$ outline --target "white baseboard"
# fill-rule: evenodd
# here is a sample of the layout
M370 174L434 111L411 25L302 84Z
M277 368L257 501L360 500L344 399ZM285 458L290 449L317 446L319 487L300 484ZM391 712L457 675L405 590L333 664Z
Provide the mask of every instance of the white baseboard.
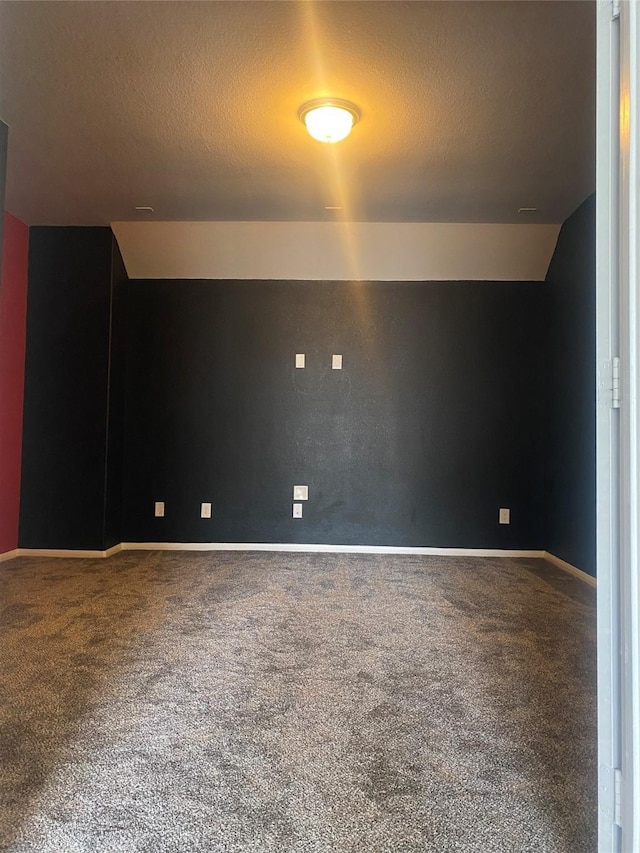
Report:
M591 586L596 588L597 582L596 578L581 570L551 553L544 550L543 555L544 559L585 582Z
M77 558L107 558L120 551L137 550L184 551L246 551L316 553L340 553L406 555L485 557L526 558L545 559L565 571L594 587L597 585L595 578L551 553L544 550L527 550L420 547L312 544L288 543L230 543L208 542L189 543L171 542L123 542L104 550L45 549L18 548L0 555L0 562L21 556Z
M7 552L0 553L0 563L14 558L18 556L18 549L14 549Z
M122 550L122 544L120 543L106 550L87 550L65 549L48 549L26 548L19 548L12 554L16 556L51 557L74 558L94 558L96 559L107 558Z
M496 557L519 557L542 558L546 552L535 550L521 550L421 547L314 544L302 543L230 543L208 542L187 543L171 542L122 542L122 550L232 551L259 551L321 553L348 553L406 555L459 556Z
M109 557L116 553L117 553L123 550L123 546L122 543L119 543L113 546L112 546L104 552L105 557Z

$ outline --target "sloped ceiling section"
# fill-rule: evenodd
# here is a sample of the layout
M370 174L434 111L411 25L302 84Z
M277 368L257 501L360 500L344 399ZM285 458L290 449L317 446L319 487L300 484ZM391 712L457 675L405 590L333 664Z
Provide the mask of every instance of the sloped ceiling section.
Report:
M167 221L319 221L459 223L561 223L594 188L595 31L593 2L189 2L178 2L0 2L0 117L10 125L7 208L29 224L100 225L146 217L133 209L138 205L152 205L155 219ZM310 138L296 115L300 104L323 94L354 100L363 118L340 146L324 146ZM524 221L520 207L538 208Z
M524 225L397 223L180 222L152 223L120 222L112 224L130 279L256 279L397 281L464 280L497 281L544 280L555 247L560 225Z

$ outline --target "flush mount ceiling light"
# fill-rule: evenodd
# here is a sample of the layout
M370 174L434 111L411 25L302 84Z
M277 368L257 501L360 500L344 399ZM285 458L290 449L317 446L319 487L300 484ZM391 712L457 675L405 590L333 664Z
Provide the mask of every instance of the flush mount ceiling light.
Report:
M299 117L304 123L310 135L317 140L326 143L335 143L347 137L353 126L360 118L359 110L354 104L340 99L328 98L321 98L303 104L298 113Z

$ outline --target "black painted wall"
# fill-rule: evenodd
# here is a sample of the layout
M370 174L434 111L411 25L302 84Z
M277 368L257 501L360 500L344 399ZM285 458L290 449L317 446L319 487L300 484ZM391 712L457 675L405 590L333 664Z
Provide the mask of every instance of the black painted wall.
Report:
M120 496L117 469L122 467L118 458L118 430L111 412L122 412L123 379L119 379L120 397L111 382L112 320L122 286L122 266L110 228L50 227L31 227L30 234L20 531L20 547L102 549L119 537ZM116 365L114 375L120 378L122 367Z
M548 514L547 523L546 550L594 576L596 571L596 487L595 430L596 405L595 368L595 196L590 196L563 225L547 276L549 288L549 350L554 361L550 371L547 434L548 486L546 500Z
M539 549L544 547L544 484L547 288L544 283L473 282L377 283L203 281L131 281L129 289L124 515L124 541L195 541L290 542ZM293 484L311 488L302 521L291 519ZM498 508L511 507L512 524L498 525ZM199 519L200 502L213 502L213 519ZM306 352L307 369L294 369L294 353ZM166 517L154 519L153 503L166 501ZM343 354L344 370L331 370L331 354Z
M31 228L20 546L103 549L120 541L240 541L545 549L595 574L595 250L594 199L589 199L563 226L546 283L454 282L394 283L197 281L128 281L117 245L107 228ZM292 484L307 483L311 490L302 521L291 519ZM511 507L512 524L497 525L498 507ZM214 503L213 519L199 519L201 501ZM153 502L166 501L166 518L154 519ZM306 352L307 369L294 369L295 352ZM332 353L344 356L344 370L331 371Z
M123 483L124 431L125 382L126 372L126 305L128 276L116 240L112 238L111 255L111 307L109 352L110 356L108 394L108 420L106 454L105 511L103 547L108 548L122 541L122 505Z

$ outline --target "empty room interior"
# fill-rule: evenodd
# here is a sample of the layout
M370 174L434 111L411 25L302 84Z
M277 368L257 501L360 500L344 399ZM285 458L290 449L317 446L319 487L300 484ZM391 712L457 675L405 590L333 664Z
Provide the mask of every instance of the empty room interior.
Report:
M595 2L494 2L250 2L0 2L0 187L3 198L0 327L0 849L17 853L207 852L244 853L412 853L417 851L591 853L597 845L595 322Z

